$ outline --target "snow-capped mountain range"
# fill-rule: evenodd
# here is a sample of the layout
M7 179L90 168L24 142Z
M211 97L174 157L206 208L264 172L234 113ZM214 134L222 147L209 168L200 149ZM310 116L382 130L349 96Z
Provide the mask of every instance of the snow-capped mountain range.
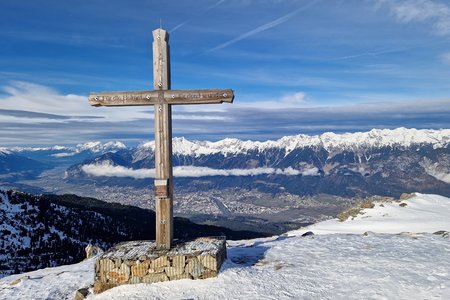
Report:
M123 285L96 295L89 294L88 299L288 299L450 299L450 256L448 252L450 245L450 199L435 195L419 194L413 198L401 201L373 203L373 208L363 209L360 214L343 222L332 220L319 223L278 236L250 240L228 241L227 258L221 269L218 277L205 280L181 280L147 284ZM77 264L45 269L6 277L0 280L0 299L73 299L77 289L90 287L93 283L95 257ZM308 231L315 233L303 236Z
M293 136L286 136L276 140L261 141L241 140L233 138L228 138L215 142L207 141L189 140L183 137L177 137L173 139L173 153L180 155L209 155L219 153L227 155L245 153L251 151L264 151L268 149L285 149L286 154L297 148L321 147L328 151L339 150L347 150L356 151L360 149L365 149L389 147L400 147L407 148L417 145L432 145L434 149L450 147L450 129L433 130L398 128L393 130L385 129L372 129L371 131L339 134L329 132L319 135L307 135L301 134ZM49 147L0 147L0 153L5 154L35 152L56 152L71 155L85 151L96 153L116 152L128 148L125 144L119 141L102 142L98 141L92 141L72 146L63 146L57 145ZM143 142L138 148L154 150L154 141Z
M173 158L175 183L183 188L194 189L227 188L232 187L255 188L272 193L283 191L302 195L323 193L344 196L381 194L379 195L398 196L402 193L415 190L450 195L450 130L422 130L400 128L393 130L373 130L362 133L334 134L330 133L314 136L301 135L285 137L275 141L258 142L227 139L216 142L204 141L190 141L184 138L173 138ZM66 171L66 178L72 181L87 180L116 185L130 184L130 180L122 180L126 178L139 180L154 177L154 142L146 142L135 148L105 154L71 167ZM198 177L193 184L192 177Z
M9 176L13 175L18 178L31 178L40 174L40 172L57 167L66 167L81 162L86 159L91 159L99 155L109 152L114 152L126 149L126 147L122 142L113 141L104 143L97 141L71 146L60 146L58 145L50 147L22 147L0 148L0 173Z
M392 130L384 130L374 129L368 132L347 133L343 134L326 133L312 136L306 135L286 136L277 140L263 141L244 141L230 138L215 142L207 141L192 141L181 137L173 139L173 156L175 183L190 190L235 187L260 189L265 192L276 193L282 191L303 195L323 193L344 196L381 194L391 196L395 196L415 190L450 195L450 129L434 130L423 130L399 128ZM16 178L32 178L40 174L44 170L60 167L67 168L65 179L75 183L79 180L88 180L96 183L112 185L148 185L146 179L154 176L154 142L145 142L134 148L128 148L123 142L89 142L71 147L59 146L44 148L2 148L0 158L0 174ZM199 179L192 184L192 177Z
M0 148L0 152L4 151L8 153L47 152L55 152L69 155L73 155L85 151L89 151L93 153L102 153L121 150L128 148L122 142L116 141L111 141L103 143L99 141L89 141L91 142L82 143L75 146L61 146L57 145L49 147L18 147L4 148Z
M422 130L402 128L398 128L393 130L383 129L374 129L368 132L362 132L339 134L329 132L319 135L307 135L301 134L293 136L286 136L276 140L270 140L262 142L229 138L215 142L205 141L191 141L181 137L173 139L173 153L177 155L193 156L210 155L220 153L226 155L235 155L254 151L263 152L269 149L283 149L286 156L295 149L302 148L322 148L329 152L346 150L358 152L359 151L388 147L409 148L415 145L432 145L434 149L450 147L450 129L434 130ZM141 148L154 150L154 140L140 145Z
M116 151L120 150L125 149L127 148L124 143L117 141L112 141L104 143L97 141L95 142L88 142L83 144L79 144L75 147L76 151L80 152L83 151L90 151L95 153L104 152Z

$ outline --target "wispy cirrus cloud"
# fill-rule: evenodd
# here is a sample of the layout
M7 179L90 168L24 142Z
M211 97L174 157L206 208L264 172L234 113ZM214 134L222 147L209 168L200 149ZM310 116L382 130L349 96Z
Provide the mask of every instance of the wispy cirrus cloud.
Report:
M180 23L170 30L169 29L169 33L172 33L179 29L185 25L193 20L194 20L208 12L221 4L225 2L225 0L219 0L219 1L208 7L199 13L192 17Z
M399 22L404 23L416 22L429 23L432 27L435 33L441 35L450 35L450 6L442 2L430 0L375 0L378 7L387 6L392 14Z
M240 35L233 39L219 45L209 50L209 52L220 50L247 38L259 33L275 27L280 25L286 22L300 12L308 8L318 1L311 1L305 5L300 7L293 11L285 15L274 20L259 26L252 30Z
M394 53L402 52L408 50L407 48L400 48L396 49L389 49L376 51L368 51L366 52L349 55L338 57L330 60L338 61L341 60L345 60L358 58L367 57L374 57L374 58L382 55L386 55Z

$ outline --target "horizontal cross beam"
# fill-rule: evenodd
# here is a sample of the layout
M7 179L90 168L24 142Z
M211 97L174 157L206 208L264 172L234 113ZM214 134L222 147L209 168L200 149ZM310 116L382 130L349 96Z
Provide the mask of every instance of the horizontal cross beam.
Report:
M160 103L175 105L200 104L213 104L227 102L232 104L234 97L233 89L207 89L205 90L181 90L137 91L113 92L107 92L91 93L89 96L89 103L93 106L142 106L160 104Z

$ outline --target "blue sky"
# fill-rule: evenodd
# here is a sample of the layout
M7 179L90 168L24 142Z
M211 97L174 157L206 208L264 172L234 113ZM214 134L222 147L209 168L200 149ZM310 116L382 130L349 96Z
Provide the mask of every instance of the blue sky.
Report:
M113 108L93 108L88 105L87 96L90 91L143 90L152 88L151 31L159 27L160 19L170 36L173 89L234 88L236 97L233 104L175 107L173 134L189 138L215 140L227 137L262 140L300 133L316 134L328 131L341 132L364 131L376 128L414 127L419 128L450 128L450 1L436 0L316 0L271 0L104 1L33 1L1 0L0 5L0 146L71 144L94 140L120 140L132 145L153 138L153 107Z

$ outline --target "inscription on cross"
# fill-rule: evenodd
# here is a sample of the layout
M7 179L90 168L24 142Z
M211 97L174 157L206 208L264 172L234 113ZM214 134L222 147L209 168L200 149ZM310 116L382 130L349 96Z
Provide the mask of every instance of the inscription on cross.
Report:
M155 121L154 129L155 135L155 179L156 217L156 244L159 249L170 249L173 243L173 181L172 158L172 134L171 105L203 104L217 104L225 102L232 103L234 98L233 90L229 89L183 90L170 90L170 61L168 40L169 36L165 30L156 28L153 32L153 68L154 90L143 91L106 92L90 93L88 102L93 106L133 106L154 105Z

